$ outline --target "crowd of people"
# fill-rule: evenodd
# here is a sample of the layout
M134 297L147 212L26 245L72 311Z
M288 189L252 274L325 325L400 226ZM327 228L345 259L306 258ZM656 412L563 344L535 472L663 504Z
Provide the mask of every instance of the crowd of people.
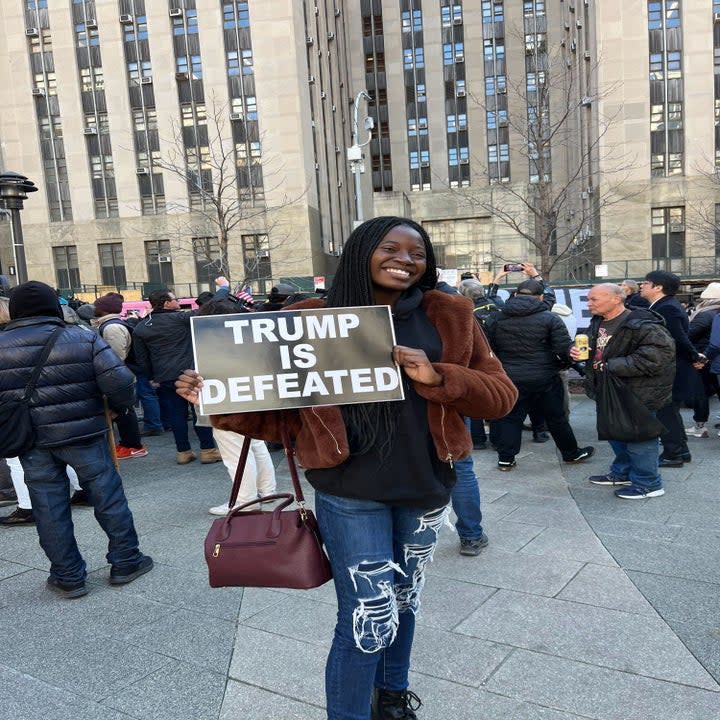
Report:
M425 574L450 506L455 512L460 554L477 556L490 541L482 523L480 488L473 464L472 449L494 448L500 473L515 470L527 421L535 442L553 441L564 463L582 463L592 458L595 446L578 442L571 421L567 374L574 367L584 378L586 393L596 402L598 439L607 440L615 456L604 473L588 476L590 484L611 487L618 499L651 499L664 494L661 472L692 461L688 437L709 438L710 397L720 391L720 283L709 283L689 315L676 298L681 279L666 271L651 271L641 282L600 283L589 290L587 344L575 341L575 320L531 262L520 265L524 278L504 302L498 291L509 270L501 270L487 288L471 273L464 274L457 288L439 282L431 241L422 226L394 215L364 222L347 239L331 289L322 297L298 297L291 286L276 285L265 306L232 295L227 278L218 277L215 292L198 297L199 315L261 311L389 305L396 342L391 355L401 370L405 400L206 416L196 411L203 378L194 370L190 312L180 310L174 292L165 289L150 294L151 312L144 318L123 318L121 294L107 293L69 319L51 287L32 280L13 289L8 300L0 298L0 403L20 397L45 343L62 328L45 364L30 402L36 436L32 450L8 461L13 487L0 487L0 505L19 505L0 525L33 524L50 563L49 588L69 599L87 594L85 565L73 535L71 505L89 503L108 538L109 583L130 583L153 568L152 558L142 553L117 468L119 463L148 456L145 438L172 431L177 465L186 465L198 459L190 441L190 424L198 442L200 464L223 462L232 480L245 435L253 439L237 506L275 493L276 478L267 443L280 444L282 427L291 428L295 450L313 489L319 526L333 570L339 612L325 674L328 719L413 720L422 701L409 688L410 655ZM692 406L694 424L686 429L679 411ZM208 511L221 516L234 509L223 502Z

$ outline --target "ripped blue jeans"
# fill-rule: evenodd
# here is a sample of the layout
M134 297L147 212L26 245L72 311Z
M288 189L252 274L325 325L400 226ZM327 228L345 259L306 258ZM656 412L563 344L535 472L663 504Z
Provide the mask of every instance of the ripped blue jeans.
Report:
M402 691L408 687L409 662L415 627L415 615L419 608L425 567L432 558L439 530L447 514L447 507L429 510L392 506L376 502L344 498L317 492L315 504L319 524L332 566L338 603L337 623L326 667L326 691L328 720L369 720L372 687Z

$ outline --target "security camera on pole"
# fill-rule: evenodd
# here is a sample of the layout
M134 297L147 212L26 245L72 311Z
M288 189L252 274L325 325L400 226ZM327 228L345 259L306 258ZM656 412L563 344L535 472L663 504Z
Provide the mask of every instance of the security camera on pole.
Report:
M364 142L359 144L358 135L358 112L360 102L363 98L366 102L372 102L372 97L363 89L355 98L353 104L354 105L352 131L352 146L347 149L347 158L354 177L354 182L356 205L356 220L353 227L360 225L364 220L362 197L361 174L365 172L364 159L362 148L369 144L372 139L372 130L375 126L373 117L365 116L364 127L368 132L368 139Z

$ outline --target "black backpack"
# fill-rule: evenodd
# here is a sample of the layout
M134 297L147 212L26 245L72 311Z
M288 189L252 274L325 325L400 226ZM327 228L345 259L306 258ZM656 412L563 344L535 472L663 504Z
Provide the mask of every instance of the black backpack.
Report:
M489 317L501 311L494 302L486 299L484 303L475 307L473 313L475 318L484 330Z
M103 337L105 328L113 324L119 324L124 326L129 332L131 341L128 353L124 361L128 368L136 374L140 371L140 369L135 356L135 350L132 338L134 328L131 324L124 320L119 318L112 318L101 325L98 331L101 337Z

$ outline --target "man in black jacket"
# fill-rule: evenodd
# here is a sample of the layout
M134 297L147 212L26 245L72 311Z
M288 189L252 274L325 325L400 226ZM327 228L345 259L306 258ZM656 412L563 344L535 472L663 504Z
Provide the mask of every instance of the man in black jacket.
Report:
M672 398L657 412L657 416L667 430L661 435L663 450L659 467L682 467L684 463L691 461L684 424L679 409L682 403L692 398L696 390L697 379L697 370L702 367L705 359L694 347L688 336L689 322L687 314L675 297L680 285L680 278L675 274L664 271L653 271L648 273L641 285L641 295L650 302L650 308L664 319L666 328L675 342L676 354L676 369L672 392Z
M673 341L657 314L641 308L627 309L624 304L624 292L620 286L609 283L593 286L588 295L588 306L593 316L590 328L590 351L586 366L586 393L595 400L603 397L600 384L609 381L609 376L613 375L620 379L625 387L622 399L628 401L634 397L651 413L656 412L670 400L675 367L675 351ZM648 430L647 437L634 441L616 440L611 433L607 439L615 453L615 458L607 475L591 476L588 481L597 485L616 487L615 495L623 499L638 499L661 496L664 492L659 472L658 437L656 432ZM615 431L615 437L620 437L619 430L622 425L637 426L638 420L623 402L607 407L599 399L597 408L598 423ZM578 352L574 347L569 354L578 361Z
M119 475L109 453L104 401L106 397L111 411L122 412L134 404L134 376L101 337L78 326L66 326L55 290L42 282L31 281L18 286L11 292L9 308L11 320L0 335L0 402L7 402L21 397L46 342L59 326L63 328L46 361L29 404L36 437L34 446L20 458L31 499L39 540L51 564L48 586L69 599L87 594L85 565L74 536L66 465L73 467L101 526L109 538L107 560L111 564L110 584L129 583L152 568L152 559L139 551L138 539Z
M550 312L543 300L544 285L537 280L530 279L520 283L514 296L507 300L502 310L490 316L485 328L490 343L519 392L518 400L510 413L503 418L491 422L491 435L495 438L498 455L498 468L506 472L516 466L515 458L521 447L522 424L526 415L535 411L544 417L549 431L565 462L579 462L590 457L594 451L593 446L579 447L564 411L564 388L559 372L569 357L569 351L573 343L561 318Z
M190 318L193 313L181 311L176 296L169 290L161 290L150 293L151 313L137 324L134 331L132 344L136 360L142 371L155 385L160 402L167 411L176 446L176 462L181 465L189 463L197 459L190 446L187 420L188 414L188 403L175 393L175 381L186 368L194 366ZM195 432L200 442L202 463L216 463L222 459L214 443L211 428L197 426L194 408L190 406ZM229 283L225 277L218 277L215 282L218 289L212 299L216 300L227 299L229 295Z

